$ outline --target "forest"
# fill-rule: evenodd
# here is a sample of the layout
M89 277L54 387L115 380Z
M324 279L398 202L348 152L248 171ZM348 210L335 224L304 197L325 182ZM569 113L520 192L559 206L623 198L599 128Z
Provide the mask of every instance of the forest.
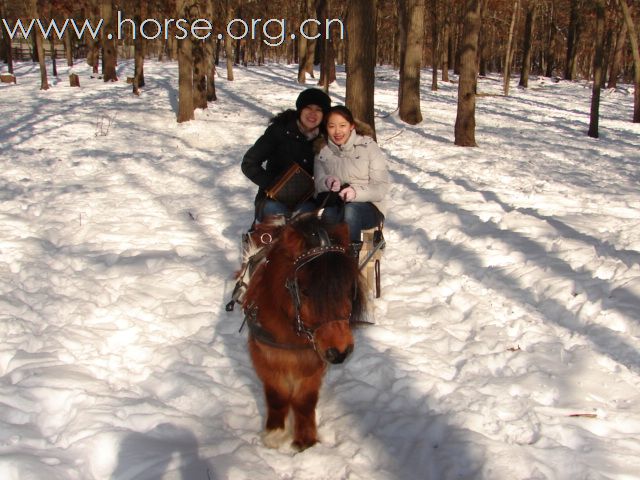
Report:
M592 82L590 137L598 137L598 116L600 89L614 89L621 82L635 85L633 122L640 122L640 63L636 22L640 4L639 0L353 0L256 1L252 0L139 0L120 2L113 0L1 0L0 9L2 19L0 55L4 63L2 82L20 82L13 74L14 60L40 62L41 89L48 89L48 74L56 76L57 57L71 65L85 60L105 82L128 81L136 95L144 88L144 60L177 61L180 67L178 123L193 119L193 111L217 99L215 81L233 81L238 66L249 68L270 62L298 64L298 83L316 84L327 90L335 79L335 65L343 65L347 73L346 103L358 117L376 128L373 114L375 65L391 65L399 71L398 106L400 119L409 124L421 123L420 84L437 91L439 82L458 81L458 115L455 128L457 145L474 146L475 104L478 77L497 72L503 79L503 95L508 95L513 76L521 88L527 88L530 75ZM125 79L119 79L115 69L119 58L135 58L135 70ZM71 85L79 85L78 77L70 75ZM420 78L428 67L432 78ZM46 71L49 56L53 72ZM95 30L76 28L91 25ZM315 79L314 66L321 73Z

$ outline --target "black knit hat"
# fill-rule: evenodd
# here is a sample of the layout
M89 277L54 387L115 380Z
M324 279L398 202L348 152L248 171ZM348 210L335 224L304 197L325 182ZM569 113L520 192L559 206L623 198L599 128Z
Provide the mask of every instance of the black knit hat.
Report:
M296 101L296 109L300 111L309 105L316 105L320 107L325 115L330 108L331 100L329 96L322 90L315 88L309 88L300 93Z

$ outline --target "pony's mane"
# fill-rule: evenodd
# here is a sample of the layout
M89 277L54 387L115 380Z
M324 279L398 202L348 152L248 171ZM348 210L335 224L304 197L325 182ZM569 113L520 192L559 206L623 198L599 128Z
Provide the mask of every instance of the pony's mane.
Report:
M318 256L306 264L300 271L300 277L305 285L306 294L307 298L312 299L313 310L318 316L326 318L337 315L336 299L344 298L346 288L352 302L351 313L353 321L357 322L363 319L365 312L365 298L362 279L356 261L348 255L349 242L348 231L344 224L333 224L325 221L314 214L309 214L298 217L292 221L291 226L297 240L303 246L298 248L297 255L311 249L324 246L327 238L331 245L343 247L343 251L331 251ZM292 242L285 243L283 238L283 247L289 251L294 250Z

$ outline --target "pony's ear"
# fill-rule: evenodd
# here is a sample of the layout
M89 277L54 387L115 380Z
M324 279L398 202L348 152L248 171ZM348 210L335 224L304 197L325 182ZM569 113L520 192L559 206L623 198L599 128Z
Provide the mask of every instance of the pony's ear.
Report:
M344 223L338 223L332 226L331 232L331 236L343 247L348 248L350 241L349 229L348 224Z

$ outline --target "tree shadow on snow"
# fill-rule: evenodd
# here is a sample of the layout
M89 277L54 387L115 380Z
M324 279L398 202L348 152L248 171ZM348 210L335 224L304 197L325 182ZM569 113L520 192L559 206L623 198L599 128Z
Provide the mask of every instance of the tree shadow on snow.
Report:
M396 224L391 220L386 223L413 238L429 252L446 252L447 258L455 258L463 264L463 273L492 289L496 289L509 298L519 303L526 303L542 313L549 320L571 331L586 336L600 353L636 372L640 372L640 352L626 339L626 335L601 325L591 323L584 325L566 305L554 298L541 297L527 285L521 285L519 280L510 276L505 270L485 266L479 254L465 245L457 244L442 238L430 239L422 229ZM589 301L595 303L602 302L603 308L619 312L635 322L640 322L640 300L633 291L624 287L613 288L610 282L599 278L585 267L577 271L566 261L545 249L542 245L519 232L502 229L492 220L484 221L475 214L445 200L436 191L418 186L403 173L393 172L395 179L417 193L422 200L433 205L441 212L451 213L459 218L461 230L471 238L493 238L509 244L511 251L523 253L528 262L574 283L578 292L567 292L567 294L584 294ZM627 261L634 259L621 252L609 251L611 255ZM556 222L549 223L572 236L571 231ZM407 165L400 158L390 156L394 161ZM601 245L603 251L607 250L606 245ZM606 299L603 292L609 294ZM592 244L599 241L593 239Z
M199 447L196 437L191 431L168 423L164 423L145 433L132 433L125 437L121 443L117 466L111 475L111 480L126 480L130 479L143 480L157 480L172 472L172 479L189 480L199 479L206 480L213 480L217 478L211 465L199 456Z

